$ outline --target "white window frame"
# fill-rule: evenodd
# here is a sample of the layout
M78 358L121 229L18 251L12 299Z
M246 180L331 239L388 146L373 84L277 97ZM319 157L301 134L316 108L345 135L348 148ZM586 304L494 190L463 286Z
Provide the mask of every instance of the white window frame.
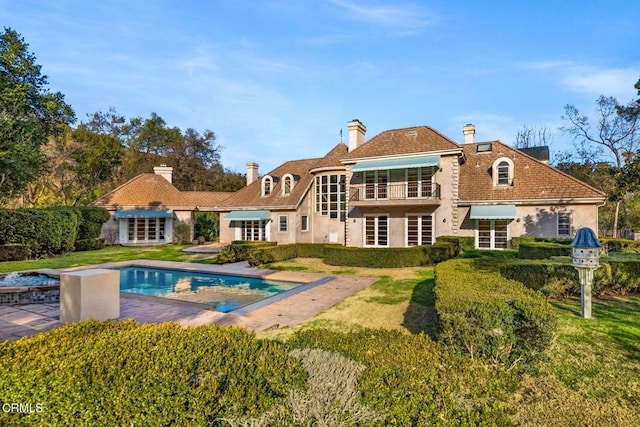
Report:
M149 242L166 242L166 218L158 217L146 218L128 218L127 223L127 240L132 243ZM150 220L153 220L154 224L153 233L153 237L150 233L149 224ZM138 239L138 232L143 230L144 234L143 239Z
M493 178L493 185L496 187L504 187L513 185L514 175L514 165L513 160L507 157L500 157L494 161L492 168ZM499 183L499 169L505 166L499 166L502 162L506 162L508 166L508 183Z
M271 175L267 175L262 178L262 196L264 197L270 195L273 191L274 182L273 177L269 176ZM268 182L268 187L267 185Z
M301 215L301 231L304 232L308 232L309 230L309 216L307 215Z
M573 217L572 211L563 210L557 212L557 221L556 225L557 237L564 237L568 238L572 237ZM568 230L568 234L561 234L561 218L564 216L568 217L568 225L567 223Z
M389 234L390 224L390 215L387 213L381 213L377 214L368 214L364 215L363 228L363 247L369 247L373 248L378 247L389 247L390 233ZM375 218L374 225L374 236L375 244L371 245L367 243L367 218ZM386 245L379 244L380 236L380 217L386 217Z
M235 225L235 240L264 241L270 241L270 220L240 220L236 221L232 221L232 225ZM259 232L259 239L253 240L253 233L251 233L251 239L246 239L247 235L247 223L251 223L251 230L255 229L254 225L257 221L261 224L258 226Z
M433 167L417 167L415 168L409 168L405 169L405 183L406 199L412 199L429 198L433 197L435 186L435 171ZM417 173L416 189L411 188L409 178L409 171L416 168ZM430 191L424 192L428 189L425 186L428 182L430 186ZM417 196L410 196L410 192L415 192ZM424 179L429 175L430 173L430 179Z
M346 174L329 174L317 176L315 180L315 211L319 213L323 216L327 216L332 220L338 220L343 223L346 218L346 201L347 197L346 190Z
M435 213L410 213L405 215L405 247L409 247L409 217L418 217L418 245L432 245L435 240ZM422 242L423 232L423 217L431 217L431 242Z
M285 196L290 195L295 185L295 181L293 175L289 173L288 173L283 176L282 181L282 195Z
M284 233L288 232L288 216L286 215L279 215L278 218L278 230L280 233Z
M500 250L509 249L509 243L511 239L510 230L510 221L507 219L497 219L500 221L506 221L506 234L507 248L496 248L495 243L495 225L496 219L475 219L475 249L482 250ZM479 245L479 231L480 221L490 221L490 248L481 248Z

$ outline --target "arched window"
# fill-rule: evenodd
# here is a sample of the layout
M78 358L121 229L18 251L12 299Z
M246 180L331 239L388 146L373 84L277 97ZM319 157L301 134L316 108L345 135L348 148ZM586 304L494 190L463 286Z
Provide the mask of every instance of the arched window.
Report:
M290 194L295 184L294 177L290 174L285 174L283 178L282 185L282 194L286 196Z
M273 187L273 179L271 176L267 175L263 177L262 182L262 196L266 196L270 195Z
M508 186L513 184L514 172L514 168L513 161L508 158L499 158L494 162L493 167L494 186Z

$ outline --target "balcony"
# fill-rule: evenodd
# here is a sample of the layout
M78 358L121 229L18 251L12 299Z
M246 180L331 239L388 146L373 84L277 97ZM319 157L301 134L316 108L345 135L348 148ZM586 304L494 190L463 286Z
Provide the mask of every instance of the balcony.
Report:
M426 184L418 182L402 182L400 183L373 183L349 185L349 202L351 206L392 206L415 205L440 205L440 184Z

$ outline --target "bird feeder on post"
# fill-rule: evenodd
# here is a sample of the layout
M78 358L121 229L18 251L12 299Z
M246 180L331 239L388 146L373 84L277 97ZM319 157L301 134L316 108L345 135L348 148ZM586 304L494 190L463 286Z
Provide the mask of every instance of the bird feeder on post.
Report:
M581 288L581 312L583 318L591 318L591 305L593 277L593 273L595 269L599 268L599 254L601 246L594 232L589 228L585 227L578 230L574 239L570 245L572 247L573 265L578 271Z

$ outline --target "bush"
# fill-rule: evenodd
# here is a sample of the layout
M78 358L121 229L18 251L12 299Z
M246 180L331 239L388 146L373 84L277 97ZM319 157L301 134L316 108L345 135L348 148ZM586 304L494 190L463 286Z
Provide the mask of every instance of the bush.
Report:
M172 242L176 244L191 244L191 228L189 224L183 222L179 222L178 224L174 226L173 231L173 238Z
M475 238L473 237L459 237L460 246L461 250L465 252L470 250L474 250L475 248Z
M468 358L448 352L424 334L411 335L395 331L364 329L358 332L344 333L330 330L310 329L296 333L288 342L290 346L303 349L317 348L330 352L335 352L364 366L358 377L359 402L382 417L367 423L346 425L511 425L508 416L510 410L504 403L517 386L517 375L501 367L490 368ZM334 374L334 383L342 380Z
M45 256L65 253L71 251L77 236L80 214L76 209L63 207L48 209L22 209L16 210L0 209L0 244L16 243L28 246L33 257Z
M571 264L547 261L522 261L503 263L499 268L500 273L506 278L520 282L529 288L539 290L548 295L553 296L579 295L581 291L577 271ZM600 295L606 293L614 293L625 294L640 291L640 260L627 260L621 261L601 259L600 266L594 273L594 281L592 291L594 295Z
M262 241L232 241L232 243L224 248L217 256L216 261L219 264L243 261L248 260L251 252L256 248L276 246L278 242Z
M251 266L255 266L275 262L283 261L295 258L298 256L298 244L290 244L288 245L282 245L266 247L257 247L248 252L247 260Z
M438 339L453 351L506 364L521 363L527 365L535 361L550 344L555 330L557 321L552 308L541 294L527 288L518 282L502 277L497 270L493 260L469 259L458 259L439 264L436 268L435 305L438 322Z
M454 250L452 256L452 257L456 257L460 254L461 246L461 238L456 236L441 236L436 238L436 242L438 243L443 242L450 243L454 245Z
M31 255L31 252L28 246L20 244L5 244L0 246L0 262L7 261L16 261L29 259Z
M201 236L206 241L215 241L219 236L219 212L195 212L194 229L194 233L198 240Z
M521 243L536 243L534 242L543 243L553 243L563 245L569 245L573 239L569 238L549 238L539 237L523 236L518 237L513 237L511 240L511 245L512 249L518 249Z
M75 251L90 251L102 249L105 247L105 239L101 238L92 238L94 239L89 239L77 240L75 243Z
M640 253L640 241L637 241L626 239L601 238L603 239L599 239L603 246L605 252L633 253L637 254Z
M409 248L359 248L339 246L326 246L324 250L324 262L330 265L343 266L371 267L374 268L394 268L425 265L440 262L452 257L455 252L455 247L452 243L444 242L440 242L433 245L429 245L417 246Z
M102 208L88 207L81 207L76 209L78 209L81 216L81 220L79 224L77 240L96 239L100 237L103 224L107 222L110 218L110 216L107 210Z
M563 244L550 242L535 242L521 242L518 246L518 257L522 259L548 259L554 256L572 256L572 247Z
M254 334L240 328L209 326L183 329L179 324L140 325L131 320L121 322L105 322L89 321L69 324L46 333L16 341L0 343L0 358L3 362L3 373L0 377L3 402L30 402L42 404L43 411L23 414L0 412L0 425L52 425L187 425L191 426L222 425L224 417L257 416L281 402L293 388L304 386L305 374L298 361L288 356L288 348L276 341L258 341Z

